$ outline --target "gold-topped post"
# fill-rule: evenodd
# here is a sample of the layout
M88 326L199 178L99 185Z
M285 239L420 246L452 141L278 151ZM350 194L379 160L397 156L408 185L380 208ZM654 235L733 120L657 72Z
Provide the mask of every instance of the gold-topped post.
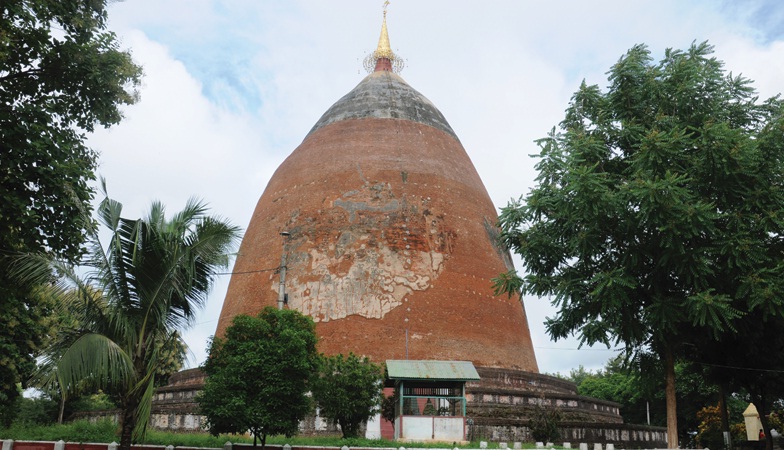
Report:
M385 0L383 7L383 17L381 33L376 50L365 58L364 63L365 69L370 73L376 71L392 71L398 73L404 68L404 61L400 58L392 51L389 39L386 20L387 14L387 8L389 4L389 0Z

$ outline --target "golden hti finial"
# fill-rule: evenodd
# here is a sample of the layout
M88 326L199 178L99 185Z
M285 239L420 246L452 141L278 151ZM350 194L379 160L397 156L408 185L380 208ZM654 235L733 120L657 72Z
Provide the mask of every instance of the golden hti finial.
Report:
M383 17L381 33L378 43L377 49L372 53L366 57L363 65L369 74L375 71L392 71L398 74L404 67L404 61L393 52L390 45L386 21L387 12L387 8L389 4L389 0L385 0L383 6Z

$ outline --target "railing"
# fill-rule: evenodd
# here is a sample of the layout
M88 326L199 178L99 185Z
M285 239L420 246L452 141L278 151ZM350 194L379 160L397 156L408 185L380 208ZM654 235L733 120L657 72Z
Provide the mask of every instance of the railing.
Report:
M465 415L465 401L463 397L442 397L420 396L406 396L402 397L402 402L396 403L396 416L455 416L460 417Z

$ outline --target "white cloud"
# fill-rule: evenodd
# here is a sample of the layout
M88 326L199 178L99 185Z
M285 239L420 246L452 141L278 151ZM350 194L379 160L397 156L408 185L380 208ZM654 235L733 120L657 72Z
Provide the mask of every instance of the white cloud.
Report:
M151 41L139 31L126 35L126 42L133 46L135 59L144 66L145 78L140 90L142 101L126 110L125 119L120 126L96 132L90 139L90 144L101 152L100 173L108 179L109 191L127 193L144 200L125 201L136 210L144 209L151 198L157 198L174 207L193 194L213 203L230 199L229 207L247 195L247 189L256 189L270 173L274 161L259 163L258 155L264 156L266 146L260 132L254 128L250 117L238 115L217 108L203 97L200 83L189 75L182 63L172 59L162 45ZM239 207L225 212L233 216L244 209ZM243 168L243 177L235 177L235 169ZM243 212L244 217L249 217L250 212ZM256 171L247 171L254 166Z

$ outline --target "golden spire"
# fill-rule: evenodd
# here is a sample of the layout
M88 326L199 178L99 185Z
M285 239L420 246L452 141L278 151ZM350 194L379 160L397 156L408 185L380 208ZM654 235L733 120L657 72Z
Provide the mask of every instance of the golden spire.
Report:
M392 51L389 39L386 21L387 12L387 8L389 4L388 0L384 1L382 29L376 50L365 58L364 63L365 68L368 72L381 71L391 71L398 73L404 68L404 61L400 58Z

